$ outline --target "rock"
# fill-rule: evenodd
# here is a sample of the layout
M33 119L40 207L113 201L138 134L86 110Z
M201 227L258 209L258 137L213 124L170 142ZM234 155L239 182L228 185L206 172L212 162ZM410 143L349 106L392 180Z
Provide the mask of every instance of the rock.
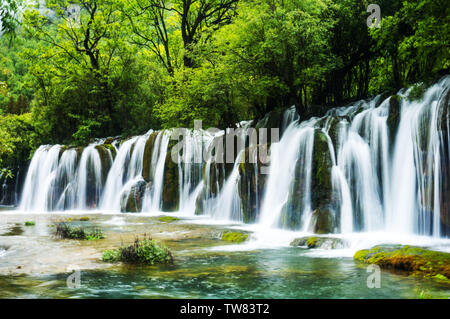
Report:
M400 120L401 103L402 97L401 97L397 95L394 95L390 97L389 102L389 114L387 119L387 123L389 134L389 138L391 147L393 147Z
M145 192L147 185L146 181L141 180L132 185L129 192L124 194L121 199L121 212L140 212L142 209L142 205Z
M226 231L222 233L221 238L224 241L235 243L241 243L247 240L249 235L246 233L234 231Z
M153 154L154 145L156 138L160 132L161 131L156 131L152 133L151 133L146 142L144 151L143 160L143 165L142 174L145 181L150 182L151 170L152 152Z
M311 223L309 227L314 233L321 234L333 233L335 229L335 214L333 209L329 205L321 208L316 209L312 214Z
M369 264L376 264L383 268L388 269L402 270L407 272L410 274L419 275L427 277L432 277L437 275L441 279L446 278L449 283L450 275L450 253L435 251L420 247L396 245L379 245L370 249L360 250L355 253L354 258L355 260Z
M441 235L449 237L450 235L450 148L449 150L450 142L449 138L450 136L450 90L448 87L440 99L438 112L439 125L438 130L440 130L442 139L441 142L442 147L440 148L441 170L440 174L441 178L441 204L440 202Z
M168 223L172 222L177 221L180 219L175 217L169 216L163 216L158 218L158 221L162 222L166 222Z
M113 162L113 158L114 158L116 153L115 149L112 145L108 144L104 144L102 145L98 145L95 147L99 155L101 163L101 171L102 185L104 185L106 181L108 174ZM112 148L115 151L111 151Z
M166 157L164 171L164 182L162 196L162 210L167 212L174 211L178 211L179 201L179 175L178 164L172 160L171 152L174 142L177 143L177 141L170 141L168 151Z
M331 170L332 170L332 160L329 148L327 135L320 130L316 129L314 139L314 145L312 161L311 199L312 209L318 208L332 204L333 194Z
M292 246L305 246L310 249L312 248L331 249L337 249L344 248L345 244L343 240L339 238L329 237L318 237L315 236L311 237L303 237L295 239L289 244Z

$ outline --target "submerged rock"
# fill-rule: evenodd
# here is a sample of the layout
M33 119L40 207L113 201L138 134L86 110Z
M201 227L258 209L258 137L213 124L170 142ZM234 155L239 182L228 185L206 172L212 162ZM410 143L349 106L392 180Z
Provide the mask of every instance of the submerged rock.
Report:
M389 269L402 270L414 275L419 275L429 277L433 277L437 276L440 280L444 279L450 282L450 253L435 251L420 247L397 245L379 245L370 249L360 250L355 253L354 258L355 260L369 264L376 264L383 268Z
M320 237L312 236L310 237L303 237L294 239L290 244L292 246L305 246L310 249L312 248L333 249L345 248L344 242L343 240L339 238L329 237Z
M121 203L121 212L140 212L142 209L142 205L146 187L148 185L142 179L131 186L130 191L122 196Z

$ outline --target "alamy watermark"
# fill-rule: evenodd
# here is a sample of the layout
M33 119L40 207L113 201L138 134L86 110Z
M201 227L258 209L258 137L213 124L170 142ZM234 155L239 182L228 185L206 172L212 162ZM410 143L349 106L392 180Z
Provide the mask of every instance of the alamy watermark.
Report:
M367 27L372 28L377 27L375 28L380 28L381 26L381 9L379 5L377 4L370 4L367 8L367 12L371 14L367 17Z
M280 131L279 128L270 128L270 132L268 128L229 128L225 130L221 130L217 128L210 128L206 130L202 130L202 121L197 119L194 123L194 131L211 136L211 141L201 153L197 153L191 154L188 143L189 140L190 130L185 128L177 128L172 131L170 138L178 142L171 150L171 158L174 163L202 163L207 162L222 163L249 163L254 164L259 163L261 166L261 174L268 174L269 152L268 143L275 143L279 142ZM244 151L248 148L248 152ZM270 141L268 138L270 134Z

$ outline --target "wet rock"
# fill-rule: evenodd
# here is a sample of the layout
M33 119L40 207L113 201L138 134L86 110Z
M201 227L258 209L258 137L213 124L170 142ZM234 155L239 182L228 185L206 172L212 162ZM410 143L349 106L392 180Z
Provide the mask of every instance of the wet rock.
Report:
M440 130L442 140L441 141L440 155L441 163L441 170L440 174L441 178L441 199L440 206L441 210L440 214L441 224L441 233L445 236L450 237L450 148L449 150L450 142L450 88L447 88L441 98L439 104L438 114L439 124L438 130Z
M180 194L179 193L179 175L178 164L172 160L171 151L172 147L178 142L172 139L169 143L168 151L166 157L164 171L164 182L162 196L162 207L163 211L176 211L178 210Z
M249 235L247 233L234 231L226 231L222 233L221 238L224 241L235 243L241 243L247 240Z
M400 121L400 117L401 105L402 98L398 95L394 95L390 97L389 102L389 114L387 119L387 123L389 134L390 145L393 146Z
M319 237L314 236L310 237L303 237L295 239L289 244L292 246L305 246L310 249L312 248L331 249L337 249L344 248L345 244L343 240L339 238L327 237Z
M420 247L396 245L381 245L368 249L357 251L354 256L355 260L369 264L376 264L383 268L408 271L408 273L428 277L437 277L442 280L443 279L450 282L450 253L435 251Z
M112 145L108 144L104 144L102 145L98 145L95 147L99 155L101 163L101 173L102 185L104 185L106 181L108 174L113 162L116 153L115 149Z
M143 158L143 165L142 174L145 181L149 182L151 181L150 177L151 175L152 155L156 138L160 132L161 131L156 131L151 134L150 135L147 140L145 146Z
M129 192L124 194L121 199L121 212L140 212L142 209L143 200L147 184L145 181L141 180L132 185Z
M268 169L267 162L268 158L263 158L262 162L260 155L268 155L268 144L262 145L247 147L242 154L242 163L239 164L239 174L240 176L238 186L238 190L241 201L241 209L243 216L243 221L246 223L251 223L257 220L262 203L265 185L266 185L268 175L262 173L262 169Z
M314 233L318 234L322 234L333 233L336 225L335 220L335 212L330 206L326 206L316 209L313 213L311 218L311 222L309 227Z

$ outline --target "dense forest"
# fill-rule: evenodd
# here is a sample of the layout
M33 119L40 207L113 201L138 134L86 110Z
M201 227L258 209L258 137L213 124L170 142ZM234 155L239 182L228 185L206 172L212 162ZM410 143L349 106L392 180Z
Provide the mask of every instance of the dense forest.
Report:
M47 143L84 144L95 137L141 134L151 128L192 127L195 119L202 119L204 127L229 127L240 121L261 117L270 111L294 105L302 118L315 115L327 108L386 92L390 93L414 83L428 84L450 71L450 10L446 0L378 0L382 18L380 27L368 28L367 23L369 1L363 0L68 0L25 1L17 0L1 0L0 17L2 32L0 39L0 167L12 168L27 160L39 144Z

